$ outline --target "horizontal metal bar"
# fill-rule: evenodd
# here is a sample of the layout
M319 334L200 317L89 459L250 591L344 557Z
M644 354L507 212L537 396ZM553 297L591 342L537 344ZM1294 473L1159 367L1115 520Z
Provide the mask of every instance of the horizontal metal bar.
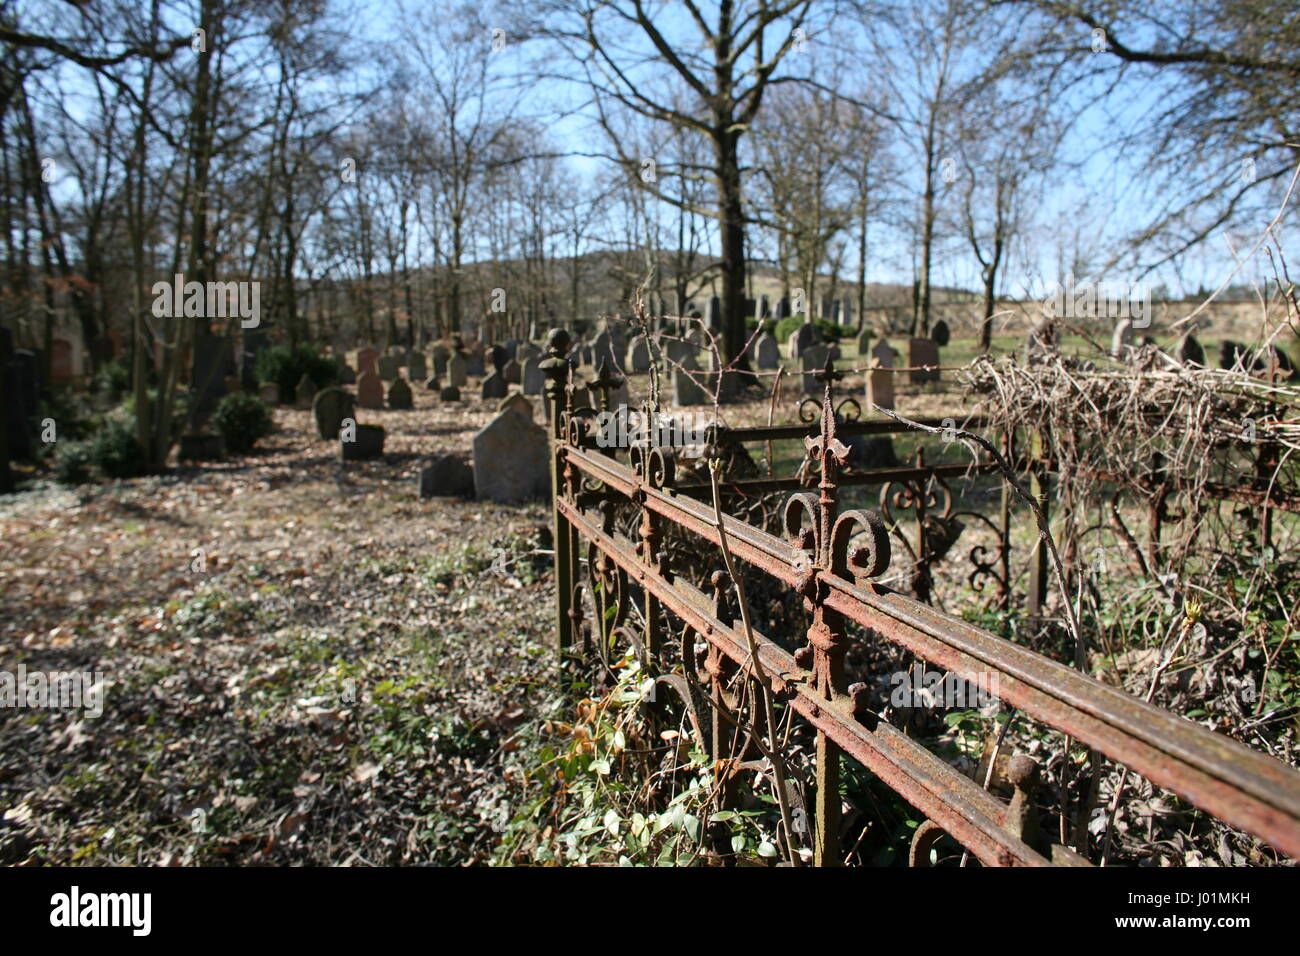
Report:
M884 721L870 731L853 716L850 700L826 701L813 687L811 672L799 668L790 654L759 632L753 632L758 658L775 692L793 692L789 705L919 810L989 865L1051 865L1049 861L1004 828L1007 821L1007 805ZM670 582L639 559L632 541L601 531L599 525L566 499L559 499L556 506L578 531L627 572L631 580L652 593L661 604L753 676L757 676L743 632L712 617L710 598L680 578Z
M925 659L966 676L992 671L999 675L998 695L1045 724L1063 731L1234 826L1257 835L1289 855L1300 856L1300 773L1286 764L931 607L876 586L858 587L824 570L817 574L832 589L827 606L911 649ZM634 472L614 460L566 447L567 460L622 495L642 494L645 507L715 545L720 543L711 508L674 492L638 485ZM732 554L791 586L801 580L790 544L729 516L723 520Z
M993 462L972 463L843 471L836 476L837 487L870 485L909 480L925 480L932 476L960 478L969 475L982 475L997 472L999 467ZM799 476L776 478L738 479L724 479L721 483L724 489L744 495L754 495L783 490L799 490L809 487ZM711 493L711 484L684 484L674 488L678 493L694 496Z

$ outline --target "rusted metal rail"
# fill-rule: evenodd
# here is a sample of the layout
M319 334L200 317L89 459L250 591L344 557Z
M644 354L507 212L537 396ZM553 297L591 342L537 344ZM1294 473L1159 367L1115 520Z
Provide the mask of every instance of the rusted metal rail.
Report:
M709 649L699 678L719 707L727 674L764 675L771 693L815 729L817 741L815 861L829 866L841 862L839 774L842 754L859 762L929 818L913 846L916 859L942 829L988 866L1087 862L1066 848L1031 840L1025 829L1035 768L1025 757L1015 762L1016 795L1008 805L866 708L865 687L848 687L844 663L851 621L970 682L996 687L997 697L1234 826L1258 836L1289 856L1300 856L1300 774L1292 767L879 583L891 564L891 532L877 512L839 508L840 475L848 458L834 404L835 369L826 368L821 413L813 435L807 426L786 437L803 437L817 488L793 493L782 510L782 537L725 514L718 522L712 507L676 485L674 452L665 447L632 446L626 463L589 441L589 421L570 407L566 333L553 332L545 362L553 428L558 630L562 649L571 649L582 621L580 542L586 541L590 586L608 598L610 611L591 620L604 643L631 626L633 602L644 610L635 644L652 668L669 635L684 627L681 666L694 669L696 643ZM712 595L676 574L662 544L668 525L718 556L724 539L732 556L798 594L809 617L804 646L791 654L766 634L746 631L726 574L714 573ZM920 480L914 469L893 469L875 475L887 503L889 482ZM620 505L640 513L634 536L619 531L613 516ZM757 429L744 440L766 440L775 429ZM757 649L757 665L750 654L749 635Z

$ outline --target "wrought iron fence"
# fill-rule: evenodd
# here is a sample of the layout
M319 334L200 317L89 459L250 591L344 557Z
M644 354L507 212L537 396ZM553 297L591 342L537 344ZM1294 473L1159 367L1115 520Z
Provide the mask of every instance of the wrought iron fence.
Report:
M727 690L735 677L764 682L774 700L793 710L816 732L816 777L811 831L815 863L834 866L843 860L839 824L841 759L856 760L928 818L914 836L911 860L925 864L930 846L945 831L985 865L1088 865L1066 847L1031 833L1037 765L1026 756L1012 759L1006 778L1015 787L1008 804L868 708L866 686L849 684L844 662L855 625L909 650L919 659L979 686L995 686L997 698L1292 857L1300 856L1300 772L1272 758L883 584L894 554L889 525L898 529L896 510L911 509L916 530L909 542L914 594L928 594L930 517L955 515L950 497L935 492L935 479L973 472L993 472L995 463L927 466L920 454L913 465L854 472L846 468L849 435L885 434L905 430L893 422L846 421L844 405L836 413L835 371L831 364L819 377L825 386L815 413L798 425L715 431L709 435L714 450L728 443L803 438L807 465L803 477L750 477L726 481L733 501L790 490L777 514L778 533L724 512L720 520L701 480L686 480L674 449L642 442L624 450L598 447L593 431L595 412L608 411L609 391L620 383L607 372L597 382L602 409L574 407L567 332L552 331L544 361L554 455L556 623L561 653L600 656L624 641L664 687L675 689L703 745L720 755L728 728L737 728L736 697ZM791 653L780 635L762 633L740 606L725 565L723 549L754 573L797 596L808 622ZM1009 508L1004 496L998 522L972 512L995 532L995 547L973 555L972 584L990 579L1003 599L1010 588ZM858 483L882 486L881 511L842 508L840 490ZM1040 552L1029 581L1033 608L1046 589L1047 565ZM705 583L676 565L691 553L715 569ZM1046 496L1033 456L1021 460L1035 477L1034 493ZM691 543L689 549L665 547L670 535ZM584 618L584 591L594 604Z

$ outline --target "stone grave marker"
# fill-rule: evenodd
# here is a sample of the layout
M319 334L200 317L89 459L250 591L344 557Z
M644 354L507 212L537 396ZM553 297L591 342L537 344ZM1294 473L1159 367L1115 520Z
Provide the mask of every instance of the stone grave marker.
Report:
M458 353L452 353L448 359L446 369L448 384L453 387L462 388L467 385L467 369L465 359Z
M521 384L521 370L518 362L512 358L505 363L500 370L500 374L507 384Z
M367 347L358 351L357 356L357 373L358 377L368 371L378 375L378 370L377 361L380 354L373 348Z
M937 345L933 340L925 338L910 338L909 343L909 365L913 367L910 373L910 380L912 384L922 384L930 382L936 382L940 380L940 374L938 368L928 369L917 368L917 366L937 366L939 362L939 350Z
M305 410L312 408L316 393L316 388L314 382L305 372L295 387L295 404L298 409Z
M400 368L399 362L397 357L392 355L383 355L378 360L378 377L384 381L393 381L398 377Z
M328 387L316 393L313 403L313 411L319 438L323 440L337 440L343 419L353 417L355 413L355 400L350 393L340 387Z
M541 360L534 356L530 356L523 362L521 374L521 383L523 395L539 395L543 394L545 382L545 375L540 367Z
M809 345L801 351L800 357L802 370L802 388L805 393L815 395L823 391L824 385L816 379L816 374L823 371L829 359L829 349L821 345Z
M359 375L357 383L357 405L362 408L371 409L382 409L384 405L384 394L382 381L377 373L366 371Z
M422 351L413 350L407 353L407 361L408 377L410 381L417 382L426 378L428 373L426 358Z
M757 367L761 370L769 370L776 369L780 362L780 352L779 345L773 335L766 331L760 335L755 344L756 361Z
M950 328L945 321L941 319L932 327L930 338L940 347L946 347L949 343L951 336Z
M442 388L440 392L440 400L445 403L459 402L461 399L459 388L455 386L450 385Z
M448 454L432 459L420 469L418 479L419 494L420 498L441 497L471 497L474 493L474 477L471 465L458 456Z
M498 412L512 410L527 417L531 422L535 416L535 409L533 403L519 393L512 393L501 400L498 406Z
M633 373L641 373L649 370L650 364L650 352L649 343L643 334L633 337L628 347L627 362L627 369Z
M382 456L386 431L381 425L345 424L340 431L340 460L345 462L370 459Z
M1178 358L1181 363L1187 365L1205 366L1205 353L1203 347L1192 333L1188 332L1181 340L1178 347Z
M481 387L481 398L485 400L503 398L508 392L508 386L500 372L494 371L483 380Z
M411 388L404 378L398 377L390 386L388 392L388 405L391 410L409 410L413 408L413 397Z
M56 385L71 382L75 376L74 361L74 349L71 341L65 338L55 338L52 343L51 352L51 382Z
M512 409L500 413L472 439L472 445L475 494L478 499L499 502L514 502L545 497L549 494L550 464L549 444L545 429Z
M261 401L270 406L277 406L280 402L278 385L271 382L266 382L259 386L258 394Z

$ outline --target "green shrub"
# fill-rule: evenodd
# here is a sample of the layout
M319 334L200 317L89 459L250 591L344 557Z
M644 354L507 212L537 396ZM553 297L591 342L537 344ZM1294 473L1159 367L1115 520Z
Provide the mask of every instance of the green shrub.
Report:
M837 342L844 335L846 330L831 320L821 319L815 319L812 323L817 329L824 342ZM775 336L780 343L787 342L791 334L804 324L806 318L801 314L782 319L776 325Z
M145 456L135 437L135 421L133 416L115 415L110 417L90 441L90 458L94 465L106 478L126 478L135 476L146 470Z
M93 457L91 443L83 441L58 442L54 468L56 480L64 484L83 484L91 479L90 471Z
M95 381L95 391L106 396L115 403L131 390L131 370L124 358L119 358L102 366L98 371Z
M242 454L251 450L258 440L270 434L273 429L272 415L269 409L258 397L238 392L224 396L217 405L210 422L211 426L223 437L227 451L232 454Z
M296 386L304 374L310 378L318 390L337 383L339 368L335 358L320 355L313 347L306 345L292 346L277 346L266 349L258 355L256 366L258 382L274 382L279 388L281 402L293 402Z

